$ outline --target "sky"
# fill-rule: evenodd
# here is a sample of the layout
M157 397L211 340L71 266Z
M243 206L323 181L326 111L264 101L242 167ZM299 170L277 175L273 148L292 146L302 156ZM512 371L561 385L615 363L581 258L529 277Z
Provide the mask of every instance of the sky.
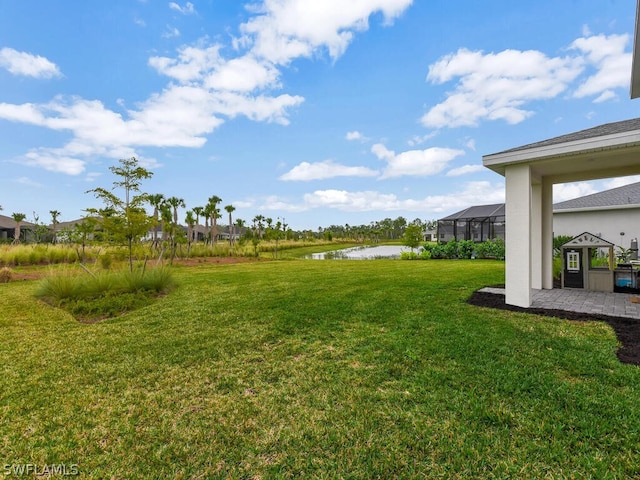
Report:
M0 0L0 204L5 215L22 211L33 222L33 211L48 223L50 210L61 211L60 222L80 218L86 208L102 206L88 191L97 187L110 188L115 178L108 168L134 155L154 176L142 184L143 191L184 198L188 209L204 205L213 194L236 208L233 216L249 222L258 214L282 220L295 230L366 224L387 218L434 220L472 205L504 202L504 178L482 166L482 156L598 125L638 117L639 101L629 99L635 0L539 0L531 3L508 0L227 0L111 0L107 2ZM553 186L555 203L640 180L632 177Z

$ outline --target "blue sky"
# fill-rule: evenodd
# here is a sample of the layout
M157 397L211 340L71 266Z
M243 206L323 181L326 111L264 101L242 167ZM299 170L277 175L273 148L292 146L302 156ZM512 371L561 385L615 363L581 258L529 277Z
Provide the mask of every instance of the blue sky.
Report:
M195 0L191 1L113 0L106 2L0 0L0 202L6 215L17 211L49 220L49 210L60 210L62 221L78 218L85 208L101 206L86 190L110 186L114 179L107 167L135 155L155 176L143 185L146 192L182 197L189 208L202 205L214 194L236 207L235 216L249 221L257 214L284 219L295 230L335 224L365 224L388 217L435 219L474 204L503 202L504 178L482 167L481 156L605 123L636 117L640 103L628 99L635 7L633 0L579 0L523 2L496 0L253 0ZM555 186L554 201L560 201L638 180L629 178Z

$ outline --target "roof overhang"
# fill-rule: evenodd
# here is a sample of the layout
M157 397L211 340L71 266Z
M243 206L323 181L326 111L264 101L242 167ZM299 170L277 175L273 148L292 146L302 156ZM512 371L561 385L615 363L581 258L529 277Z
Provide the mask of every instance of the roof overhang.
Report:
M631 100L632 99L640 97L640 39L639 35L640 25L640 0L637 1L636 15L634 39L633 48L630 93Z
M534 178L540 178L544 177L554 183L561 183L608 178L640 174L640 129L619 133L549 145L514 150L483 156L483 165L488 168L504 176L507 167L526 164L530 165Z

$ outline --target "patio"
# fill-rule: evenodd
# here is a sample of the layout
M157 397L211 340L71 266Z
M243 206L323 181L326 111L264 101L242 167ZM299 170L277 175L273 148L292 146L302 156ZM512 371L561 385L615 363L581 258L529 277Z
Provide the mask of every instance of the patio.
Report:
M604 315L614 317L621 317L640 320L640 303L632 303L631 298L640 298L638 295L622 293L596 292L574 289L555 289L533 290L531 309L559 310L592 315ZM505 288L485 287L478 292L505 295Z

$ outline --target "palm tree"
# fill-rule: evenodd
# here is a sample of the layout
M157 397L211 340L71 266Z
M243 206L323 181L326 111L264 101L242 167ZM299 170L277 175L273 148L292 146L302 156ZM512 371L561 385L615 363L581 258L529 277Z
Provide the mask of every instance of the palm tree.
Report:
M53 243L57 243L57 230L58 218L61 214L62 213L56 210L52 210L48 213L50 213L52 218L53 234Z
M164 243L167 239L168 234L171 229L172 213L171 206L167 203L163 201L159 206L159 211L162 233L162 240Z
M193 235L194 231L194 227L196 223L193 211L190 210L186 212L185 222L187 225L187 233L188 251L187 256L190 257L190 249Z
M261 239L263 235L263 230L264 224L262 223L265 219L266 218L262 215L256 215L253 220L255 226L257 226L258 231L258 235Z
M172 207L173 211L173 222L176 227L178 224L178 216L177 209L180 207L185 208L186 206L184 199L180 198L174 196L174 197L167 198L166 203Z
M233 229L232 216L232 212L235 211L235 207L232 206L232 205L228 205L223 208L228 212L229 218L229 242L231 246L233 242Z
M217 218L220 218L219 213L217 206L222 200L220 197L214 195L214 196L209 197L208 201L208 205L212 206L210 211L211 219L211 235L212 243L215 243L217 235Z
M149 194L147 199L150 205L154 207L153 218L154 218L153 241L153 246L157 248L157 243L158 239L157 236L157 227L159 224L159 212L161 205L164 201L164 194Z
M12 217L16 223L15 229L14 232L14 239L13 243L16 244L20 242L21 224L21 223L26 217L26 215L22 213L12 213Z
M238 238L239 236L239 239L242 234L242 230L245 226L246 222L242 219L237 218L235 221L235 226L239 227L238 228Z
M202 207L199 206L192 208L193 214L195 214L195 219L196 231L194 237L195 235L195 241L197 244L198 238L198 234L199 218L202 214L203 216L204 208Z
M204 226L205 230L205 243L208 243L208 239L206 237L208 236L210 237L209 224L209 219L212 213L213 207L210 203L207 203L203 209L203 215L205 220L205 224Z

